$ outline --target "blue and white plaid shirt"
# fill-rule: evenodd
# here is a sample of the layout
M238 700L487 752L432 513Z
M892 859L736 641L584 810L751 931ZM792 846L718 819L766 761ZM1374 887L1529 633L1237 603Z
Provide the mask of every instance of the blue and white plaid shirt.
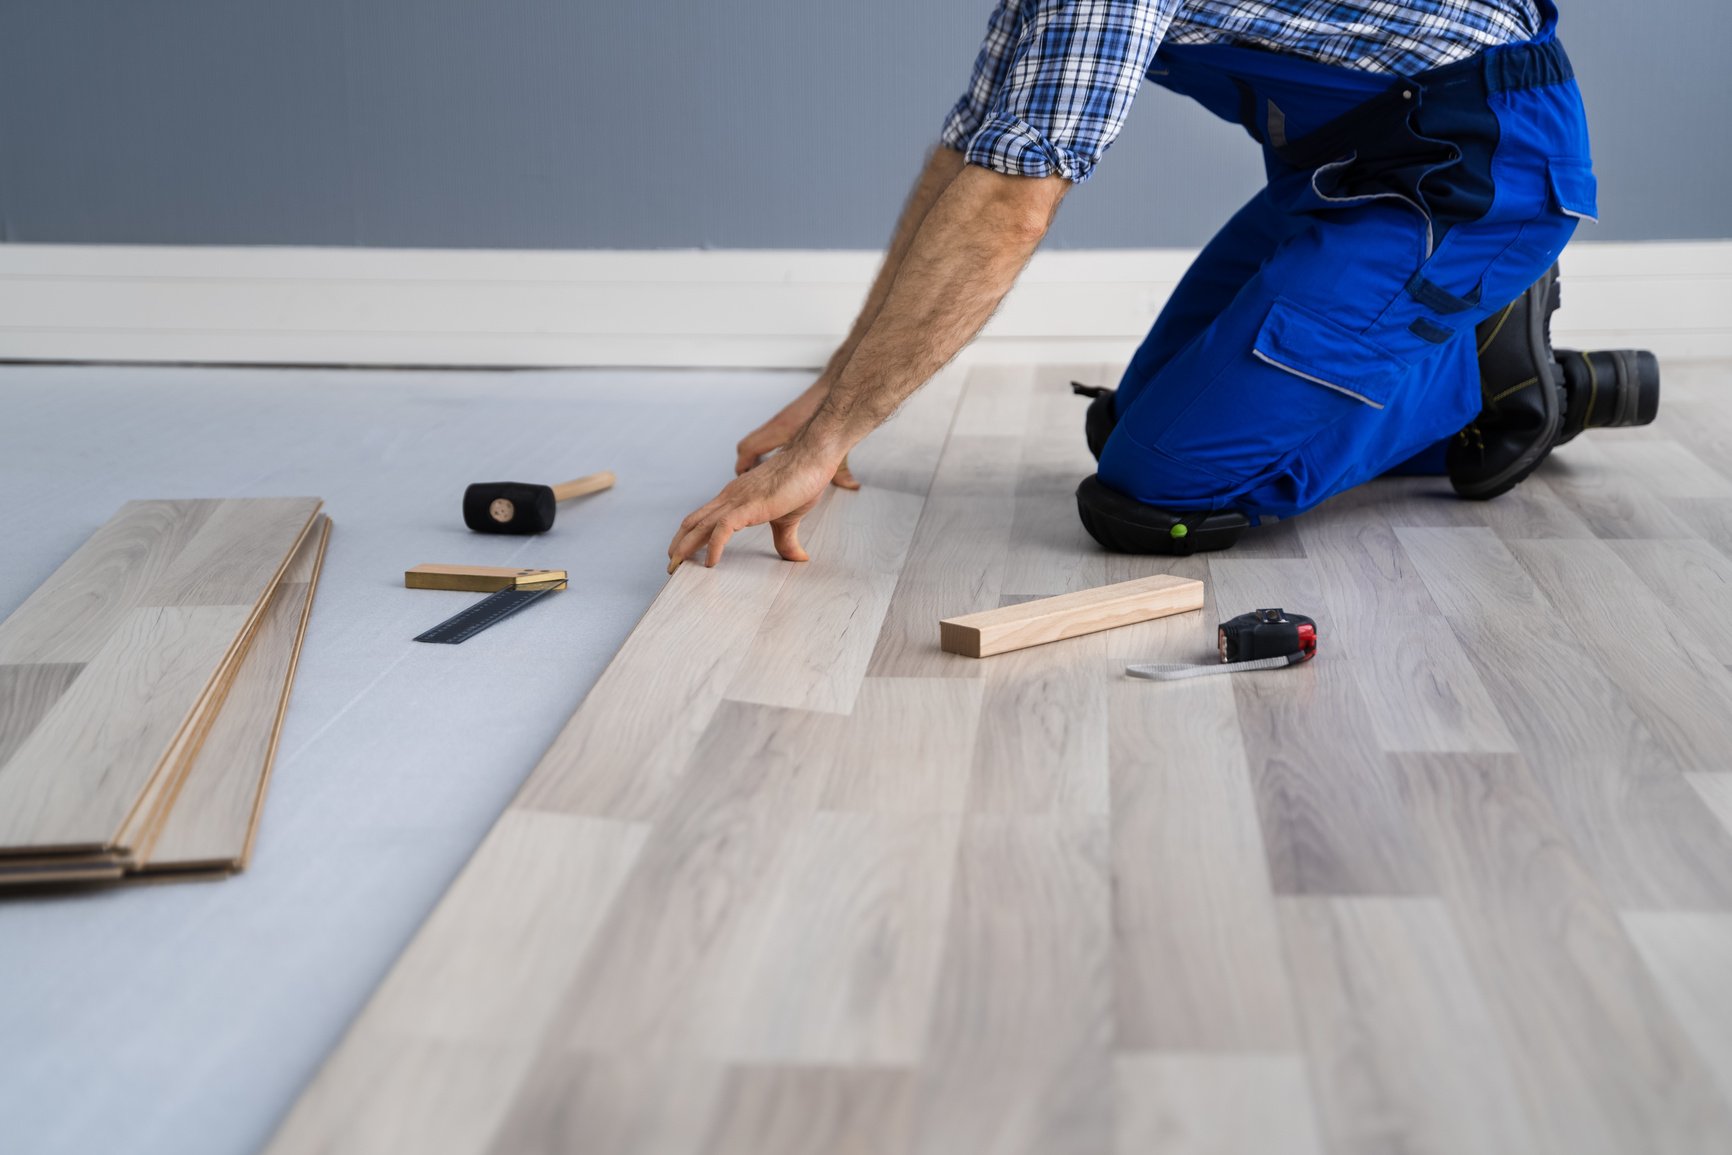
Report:
M969 162L1012 175L1044 176L1056 173L1076 182L1085 180L1120 130L1132 101L1162 40L1178 44L1232 43L1269 49L1358 70L1409 75L1466 58L1492 46L1532 39L1542 24L1533 0L998 0L967 91L948 116L940 140L964 154Z

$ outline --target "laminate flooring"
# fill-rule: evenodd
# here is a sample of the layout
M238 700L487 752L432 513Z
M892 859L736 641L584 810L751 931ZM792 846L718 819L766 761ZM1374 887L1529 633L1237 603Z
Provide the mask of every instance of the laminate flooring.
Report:
M686 565L671 580L277 1133L273 1155L327 1152L888 1153L1697 1153L1732 1151L1732 683L1722 605L1732 585L1732 466L1708 448L1732 437L1726 366L1669 365L1659 424L1579 439L1504 500L1465 504L1438 478L1384 479L1206 558L1136 559L1101 554L1079 528L1069 491L1090 468L1068 379L1112 382L1112 366L981 367L944 374L855 455L863 492L832 492L807 524L808 566L777 562L763 533L741 534L718 569ZM1163 571L1207 581L1206 610L977 661L938 651L939 618ZM1124 678L1127 662L1208 660L1217 619L1268 604L1318 618L1321 655L1306 667L1158 685Z

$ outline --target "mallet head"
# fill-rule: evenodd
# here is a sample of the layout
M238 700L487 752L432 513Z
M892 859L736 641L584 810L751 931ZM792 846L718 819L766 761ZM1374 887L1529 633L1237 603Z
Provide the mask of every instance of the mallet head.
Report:
M545 532L553 526L556 513L555 494L551 486L511 482L471 484L465 491L463 502L463 516L468 527L475 532L503 534L535 534Z

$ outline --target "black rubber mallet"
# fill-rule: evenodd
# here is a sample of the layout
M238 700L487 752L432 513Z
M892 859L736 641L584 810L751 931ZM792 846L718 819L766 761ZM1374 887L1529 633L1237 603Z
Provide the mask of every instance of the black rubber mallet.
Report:
M604 471L553 486L512 482L478 483L467 487L463 500L463 516L468 528L476 532L521 535L543 533L553 527L558 502L609 489L616 483L613 471Z

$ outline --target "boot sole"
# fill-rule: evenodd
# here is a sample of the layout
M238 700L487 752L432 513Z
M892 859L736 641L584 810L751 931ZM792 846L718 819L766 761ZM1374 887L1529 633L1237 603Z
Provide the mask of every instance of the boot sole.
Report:
M1543 396L1548 399L1546 426L1530 447L1503 470L1491 477L1464 484L1451 481L1458 495L1468 500L1489 500L1507 492L1529 476L1543 461L1555 444L1562 427L1561 387L1546 337L1557 274L1554 267L1540 283L1528 289L1527 337L1537 379L1536 386L1544 391Z

